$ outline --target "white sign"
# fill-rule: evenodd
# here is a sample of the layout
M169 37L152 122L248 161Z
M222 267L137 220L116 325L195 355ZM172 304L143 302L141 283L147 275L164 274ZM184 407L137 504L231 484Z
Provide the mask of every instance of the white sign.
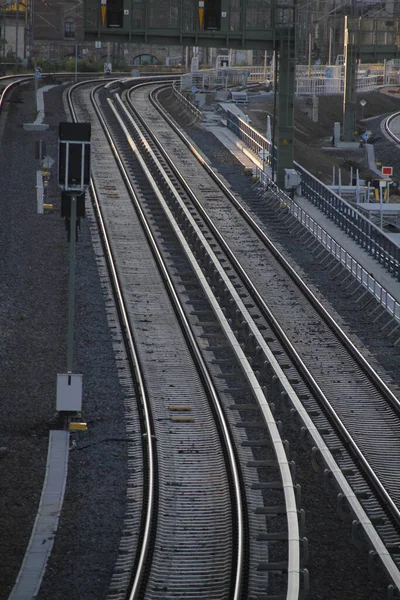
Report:
M104 63L104 73L112 74L112 63Z
M57 387L56 410L59 411L72 411L80 412L82 408L82 374L74 374L57 374Z
M101 41L95 41L95 47L96 49L100 49L102 46L102 45Z
M43 160L42 162L42 166L46 168L51 168L55 161L53 160L51 156L47 155Z

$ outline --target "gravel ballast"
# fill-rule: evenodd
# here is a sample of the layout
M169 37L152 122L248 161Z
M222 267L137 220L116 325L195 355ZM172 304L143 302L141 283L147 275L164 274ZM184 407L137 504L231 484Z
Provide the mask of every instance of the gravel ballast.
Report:
M60 215L60 191L57 185L56 164L52 167L48 201L54 204L53 214L36 214L36 171L39 166L34 153L36 141L46 140L48 154L57 159L58 122L66 119L62 99L62 86L55 87L45 94L45 121L51 128L41 133L24 132L23 124L35 118L33 85L14 91L7 115L2 114L0 124L7 120L0 138L0 267L0 367L2 378L0 445L0 600L7 600L19 570L36 514L44 477L49 430L59 425L55 409L56 376L66 371L68 276L68 247L66 231ZM77 249L75 321L74 372L83 374L83 418L88 424L88 432L77 434L72 438L66 495L58 533L38 600L105 600L118 549L125 507L126 467L125 431L123 417L123 389L120 383L104 300L106 292L102 287L89 226L90 214L82 223ZM310 545L311 599L333 599L377 600L384 597L382 582L372 583L368 574L366 556L350 545L350 526L341 524L333 506L321 527L320 510L328 503L320 478L310 473L309 459L293 434L291 438L291 458L296 461L299 481L303 487ZM237 192L245 198L249 191L249 179L243 175L243 169L213 135L200 129L187 129L189 133ZM356 336L373 351L396 382L400 383L399 357L392 352L382 336L378 339L378 328L367 328L358 314L345 316ZM320 292L325 294L324 281L316 278L310 256L289 248ZM332 285L329 301L339 313L346 303ZM343 568L339 574L330 569L333 560Z
M307 567L310 571L310 600L330 600L335 599L376 600L386 598L385 582L380 570L376 571L376 579L372 579L368 571L368 557L367 550L361 551L351 544L351 525L341 521L336 510L335 497L330 496L324 488L322 476L313 472L309 455L299 441L299 430L293 430L286 416L278 412L276 417L284 422L283 435L290 441L290 458L296 462L297 481L302 487L302 506L306 512L306 535L309 540L309 558ZM334 315L350 331L357 346L366 356L375 357L381 363L380 374L387 373L387 378L400 386L400 353L393 349L393 343L380 331L381 323L374 324L365 312L350 299L345 286L341 288L319 264L307 247L292 237L279 220L272 217L264 222L265 230L292 264L297 266L296 270L304 274L306 281ZM213 166L245 204L254 205L252 201L257 190L244 173L243 167L214 135L200 126L194 127L187 126L192 117L184 113L168 91L159 95L162 102L204 155L208 158ZM259 215L265 215L265 211L261 210Z
M53 214L36 214L36 172L40 162L35 160L35 141L46 140L46 153L57 159L58 123L67 119L63 107L60 85L45 93L45 122L51 126L45 132L25 132L22 125L35 119L33 85L13 92L3 131L0 148L1 217L0 222L0 368L2 376L2 419L0 425L0 600L6 600L15 581L30 536L40 497L45 470L49 430L58 426L55 409L57 373L65 373L67 352L68 258L67 234L60 213L61 193L57 185L57 160L51 171L48 201L54 204ZM101 285L87 219L82 224L76 249L77 255L74 336L74 373L83 373L83 420L88 423L88 431L72 437L65 501L54 548L38 598L42 600L84 600L105 598L117 552L125 506L125 431L123 417L123 397L117 370Z

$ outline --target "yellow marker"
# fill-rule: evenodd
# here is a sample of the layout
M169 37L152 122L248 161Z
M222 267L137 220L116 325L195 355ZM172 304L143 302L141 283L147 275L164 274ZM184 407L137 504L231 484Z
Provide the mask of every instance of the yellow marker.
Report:
M101 8L101 15L102 27L105 27L106 17L107 8L106 5L102 5Z
M87 423L79 422L71 422L69 425L69 430L74 431L86 431L87 429Z
M43 209L46 210L52 210L53 208L53 204L45 203L43 205Z
M175 422L194 422L194 417L188 416L175 416L177 417L172 417L171 416L170 421Z
M200 30L204 29L203 28L204 14L204 0L199 0L199 9L198 7L199 13L199 22Z
M178 405L171 405L167 408L171 411L191 411L191 407L190 406Z

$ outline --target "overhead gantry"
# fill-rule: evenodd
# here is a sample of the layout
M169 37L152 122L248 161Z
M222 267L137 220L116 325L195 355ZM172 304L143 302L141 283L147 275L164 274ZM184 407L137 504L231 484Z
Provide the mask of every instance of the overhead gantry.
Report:
M357 61L370 62L383 62L388 59L400 59L400 19L376 18L345 17L345 38L344 42L345 72L343 111L343 141L354 141L356 126L357 100Z
M278 111L275 143L277 150L277 183L283 188L286 168L293 168L294 148L295 44L295 0L84 0L84 34L86 40L143 44L236 49L257 49L276 53L279 63L278 96Z

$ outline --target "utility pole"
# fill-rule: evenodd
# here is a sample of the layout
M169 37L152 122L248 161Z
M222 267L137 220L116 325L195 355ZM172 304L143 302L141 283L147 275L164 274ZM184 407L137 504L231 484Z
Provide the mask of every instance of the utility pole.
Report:
M354 30L354 19L350 19L347 15L345 18L345 82L343 111L343 137L344 141L353 141L355 132L356 122L357 97L356 90L356 77L357 69L356 56L357 52L356 37L356 33Z
M4 4L3 7L3 52L3 62L5 62L6 52L6 4Z
M19 22L19 18L18 20L19 14L19 4L18 0L16 0L16 39L15 58L15 72L18 73L18 42Z

